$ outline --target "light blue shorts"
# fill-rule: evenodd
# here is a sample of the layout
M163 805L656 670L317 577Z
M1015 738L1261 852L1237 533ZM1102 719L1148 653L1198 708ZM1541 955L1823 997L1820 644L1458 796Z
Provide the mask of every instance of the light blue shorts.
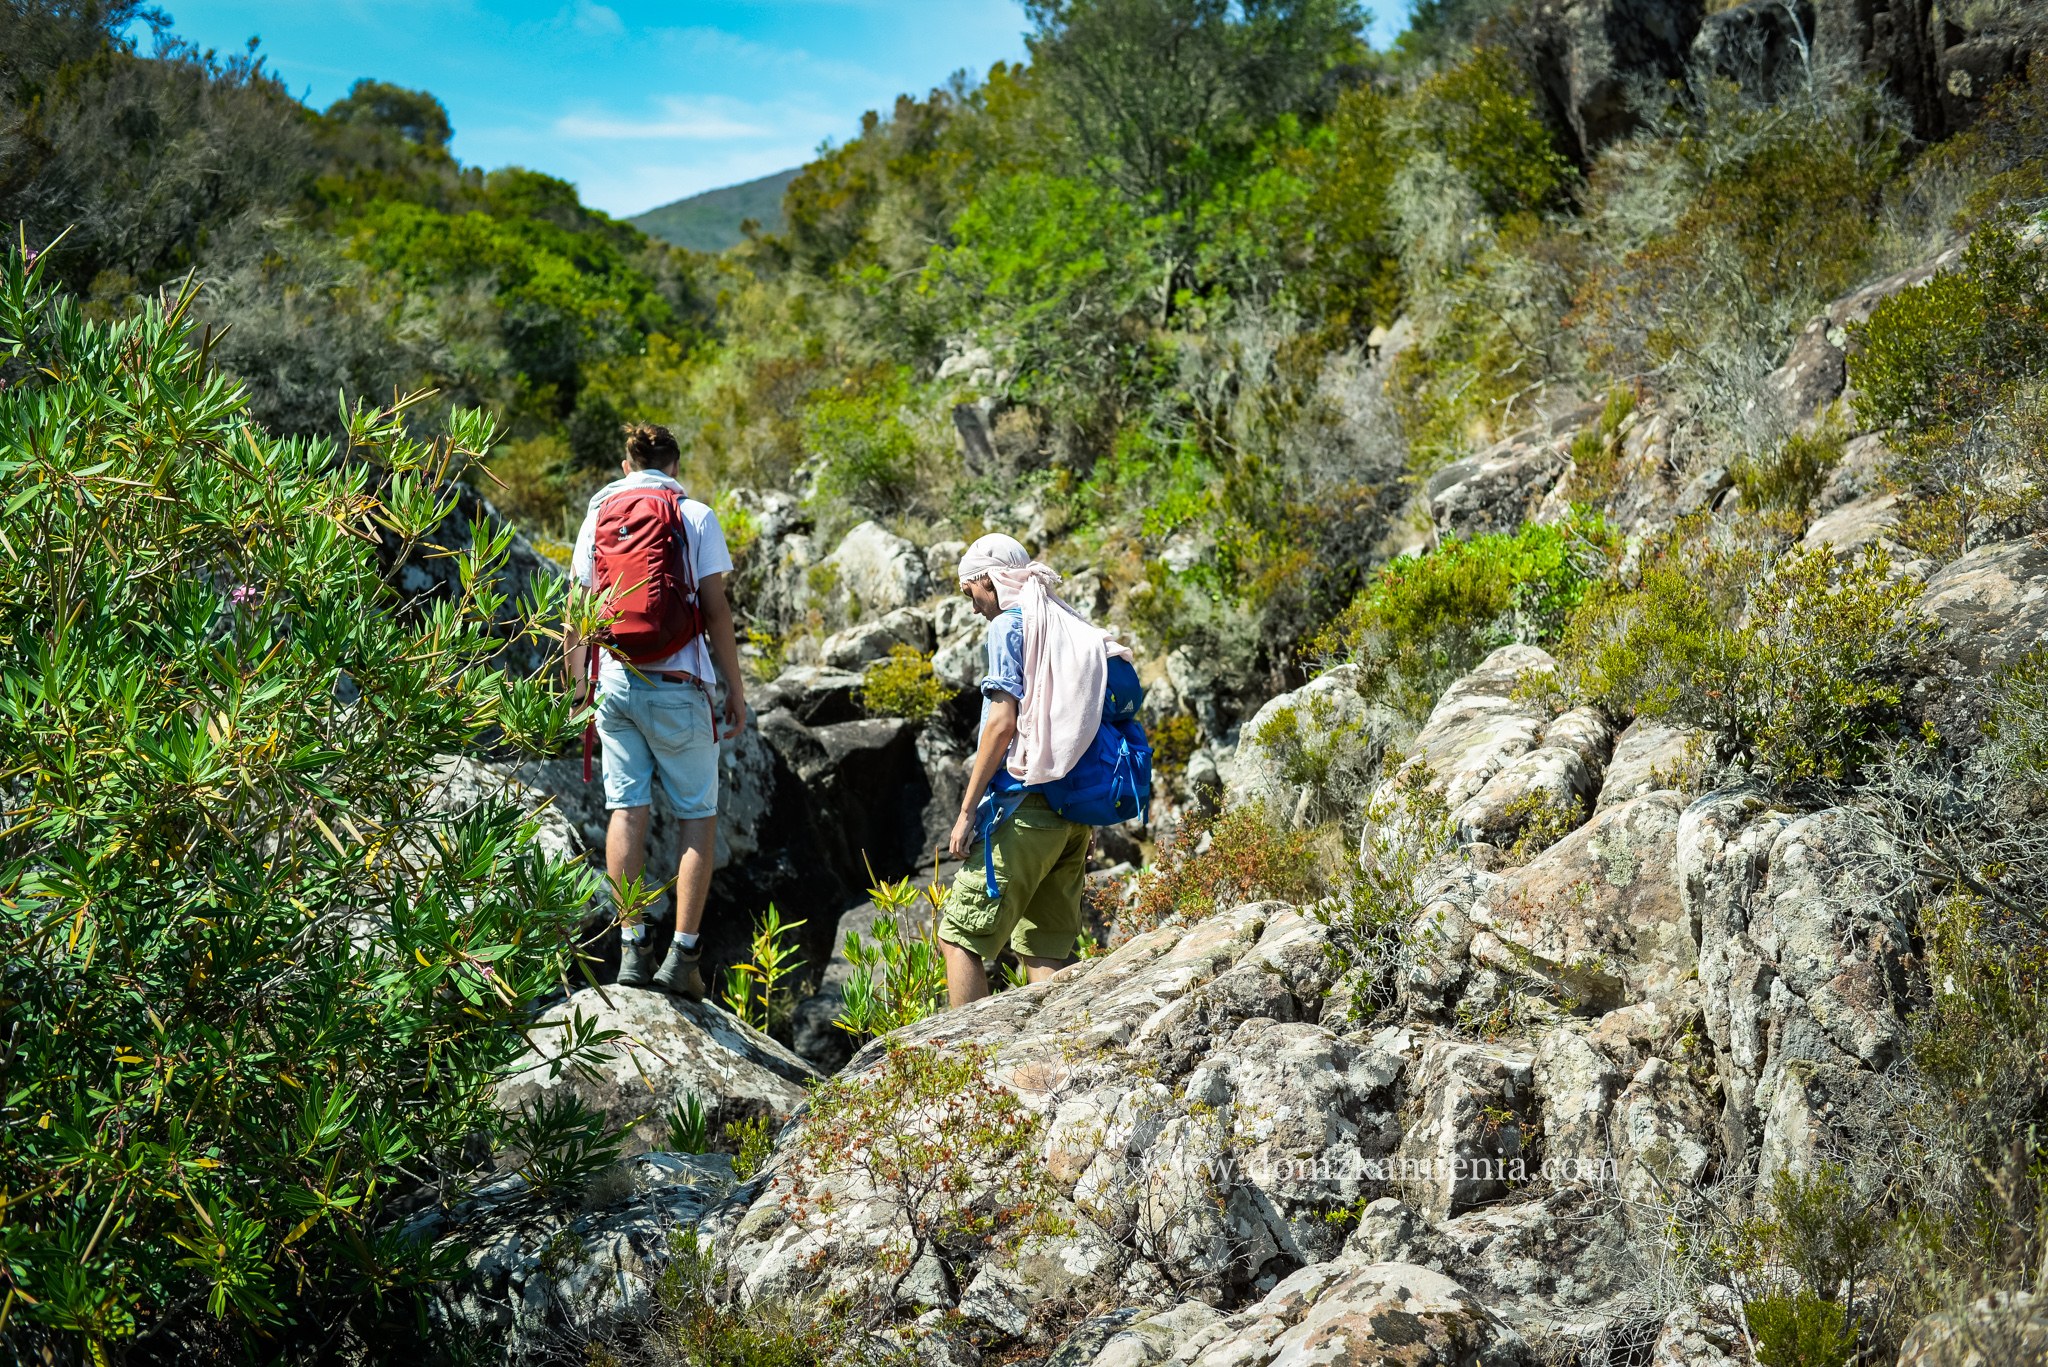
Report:
M671 814L685 819L717 815L719 746L709 701L697 684L636 677L604 681L596 717L607 809L651 806L657 776L665 808Z

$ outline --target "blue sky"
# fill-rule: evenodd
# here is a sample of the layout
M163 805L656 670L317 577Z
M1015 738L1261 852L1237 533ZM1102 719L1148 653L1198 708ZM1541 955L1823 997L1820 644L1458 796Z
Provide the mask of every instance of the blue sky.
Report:
M863 110L888 107L900 91L922 94L962 68L979 75L997 61L1023 59L1025 21L1018 0L526 0L516 3L452 0L164 0L176 32L203 47L237 51L252 35L295 96L323 108L364 75L434 92L450 110L456 156L480 166L524 165L577 183L586 202L619 216L631 215L695 192L755 178L810 159L822 141L851 137ZM1374 36L1385 43L1390 25L1382 20ZM1380 7L1396 15L1406 7L1391 0Z

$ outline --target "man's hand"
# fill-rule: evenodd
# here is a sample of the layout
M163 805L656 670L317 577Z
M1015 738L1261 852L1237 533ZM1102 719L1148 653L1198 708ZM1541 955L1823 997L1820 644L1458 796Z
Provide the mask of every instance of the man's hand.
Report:
M951 832L948 848L950 853L954 858L965 859L973 841L975 832L974 811L962 809Z
M723 709L723 729L719 739L724 740L736 737L744 727L747 713L743 690L737 686L730 686L726 691Z

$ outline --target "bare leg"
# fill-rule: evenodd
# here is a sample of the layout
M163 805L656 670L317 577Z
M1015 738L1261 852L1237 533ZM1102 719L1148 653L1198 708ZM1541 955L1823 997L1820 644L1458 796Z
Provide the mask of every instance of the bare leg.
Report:
M651 806L644 806L612 809L607 830L605 851L607 872L616 891L644 872L647 856L647 839L651 821Z
M678 933L693 934L698 933L709 891L715 861L717 816L680 819L679 832L682 844L677 883L676 926Z
M989 995L989 984L985 965L980 956L973 951L941 939L939 943L945 962L950 1006L956 1008Z
M1038 958L1020 955L1020 960L1026 971L1028 982L1034 984L1049 980L1065 963L1064 959Z

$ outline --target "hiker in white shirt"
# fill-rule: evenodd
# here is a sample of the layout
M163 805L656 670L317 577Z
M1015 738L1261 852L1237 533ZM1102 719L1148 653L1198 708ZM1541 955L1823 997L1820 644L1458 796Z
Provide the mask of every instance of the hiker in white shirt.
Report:
M699 931L712 876L716 841L719 741L737 734L745 720L744 686L725 578L733 564L713 509L685 495L676 479L680 447L665 427L638 424L627 427L622 477L593 494L575 544L571 575L587 588L600 588L601 549L595 544L605 502L640 490L677 495L678 530L686 543L699 629L681 648L659 659L630 662L613 646L599 646L597 728L607 809L606 868L615 890L640 877L645 867L655 791L679 822L683 849L676 877L675 935L666 958L654 968L655 927L660 923L661 902L621 918L621 986L652 986L699 1001L704 997ZM579 691L585 686L589 643L571 629L566 644L570 684ZM721 716L713 721L713 691L720 680L725 684ZM631 583L603 585L622 595L644 582L644 574Z

